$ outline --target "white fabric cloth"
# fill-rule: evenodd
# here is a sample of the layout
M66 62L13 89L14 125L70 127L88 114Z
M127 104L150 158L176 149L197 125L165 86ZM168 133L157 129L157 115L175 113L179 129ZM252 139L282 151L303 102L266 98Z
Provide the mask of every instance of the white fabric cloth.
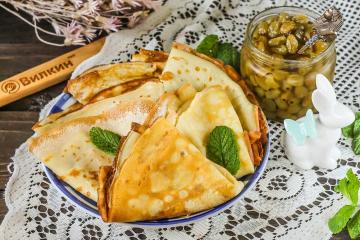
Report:
M335 170L314 169L305 171L298 168L288 161L279 142L280 135L283 130L282 124L270 122L271 146L271 153L269 162L264 173L252 191L243 198L237 205L214 217L189 225L169 228L155 229L133 228L117 224L104 224L101 220L90 216L66 201L48 181L38 160L28 152L26 142L17 149L13 159L13 172L6 189L5 198L9 210L0 227L0 239L173 239L177 240L208 239L329 239L331 235L327 226L328 219L346 202L341 195L333 192L336 181L344 176L349 167L359 174L360 158L352 153L349 140L340 139L339 144L342 155ZM229 0L207 0L181 1L169 0L157 12L152 14L143 24L134 29L121 31L110 35L100 53L81 64L74 72L74 76L95 65L128 60L130 55L142 47L150 49L170 49L172 41L177 40L194 46L204 35L212 33L217 34L224 40L232 43L240 49L247 24L254 15L268 7L285 5L305 7L320 12L332 5L339 7L344 14L345 22L337 41L337 50L338 54L335 83L336 92L339 100L349 106L355 111L360 111L360 91L359 87L360 63L360 37L359 16L360 2L341 0L336 1L276 0L241 1ZM41 113L44 114L54 102L50 102Z

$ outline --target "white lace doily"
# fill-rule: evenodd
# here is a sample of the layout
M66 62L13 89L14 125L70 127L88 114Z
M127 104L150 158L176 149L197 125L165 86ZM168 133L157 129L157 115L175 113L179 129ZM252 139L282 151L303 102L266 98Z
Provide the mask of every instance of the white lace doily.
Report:
M14 170L6 189L5 198L9 211L0 228L0 239L158 239L185 240L196 239L328 239L331 235L327 226L327 221L345 202L341 195L334 193L333 189L338 179L342 178L349 167L360 175L360 157L355 157L350 149L349 141L342 139L339 143L342 155L335 170L314 169L305 171L298 168L287 160L279 143L279 137L284 128L280 123L269 122L272 139L270 159L264 174L251 192L235 206L216 216L194 224L172 228L154 229L131 228L117 224L105 224L101 220L90 216L66 201L48 181L38 160L28 152L26 142L18 148L13 158ZM335 84L336 92L339 100L349 106L355 111L360 111L360 24L360 1L332 1L284 0L280 1L268 0L241 1L225 0L197 0L193 1L169 0L143 24L132 30L126 30L113 34L107 38L106 45L99 54L80 65L74 75L92 66L107 63L128 60L131 54L143 47L151 49L169 49L173 40L194 45L205 35L212 33L217 34L224 40L231 42L240 48L247 24L254 15L268 7L285 5L305 7L322 13L330 5L336 5L344 15L345 21L337 41L337 62Z

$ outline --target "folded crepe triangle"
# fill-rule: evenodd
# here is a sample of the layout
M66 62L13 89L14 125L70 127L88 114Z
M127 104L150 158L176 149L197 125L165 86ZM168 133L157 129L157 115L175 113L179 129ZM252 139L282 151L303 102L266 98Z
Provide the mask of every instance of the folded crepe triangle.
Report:
M100 186L99 191L98 207L104 222L128 222L142 220L150 220L177 217L194 213L211 208L227 201L239 193L243 187L243 183L236 180L227 170L205 158L197 148L171 124L165 118L158 118L155 123L142 134L136 142L131 153L123 164L118 164L116 169L109 167L101 167L99 177Z
M186 45L174 43L165 66L162 74L160 78L166 91L173 91L177 89L184 83L191 83L196 90L200 91L209 86L218 85L222 86L227 93L239 117L244 129L249 132L252 137L255 142L261 135L259 123L259 110L258 106L250 101L249 96L249 91L244 84L240 84L240 77L235 70L231 70L221 62L198 53Z
M254 166L252 158L252 151L249 138L246 131L244 131L238 116L231 102L224 89L220 85L216 85L204 89L196 94L189 107L180 115L176 125L176 128L192 141L197 148L206 156L206 147L207 139L213 129L217 126L224 125L233 129L236 134L236 136L239 147L240 168L235 175L237 178L254 172Z

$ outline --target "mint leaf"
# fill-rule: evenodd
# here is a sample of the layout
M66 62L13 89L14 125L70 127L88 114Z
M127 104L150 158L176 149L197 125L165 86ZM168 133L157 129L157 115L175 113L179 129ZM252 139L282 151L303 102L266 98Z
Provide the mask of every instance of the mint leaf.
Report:
M219 39L217 35L208 35L201 41L196 50L197 51L201 53L205 54L212 57L216 57L218 47L219 43Z
M353 137L353 133L354 121L353 123L343 128L342 129L342 133L345 138L351 138Z
M360 119L356 119L353 124L353 136L354 138L358 136L359 134L360 136Z
M347 226L347 229L349 234L352 239L355 239L359 237L360 235L360 211L358 211L355 215L349 222Z
M329 220L328 225L330 230L335 234L341 232L345 227L355 210L356 207L351 205L345 205Z
M196 49L199 52L215 58L219 59L224 62L224 64L233 66L238 72L240 68L240 54L238 50L229 43L220 43L217 35L208 35L202 40Z
M356 155L360 155L360 112L356 112L355 115L355 121L351 124L343 128L342 129L342 134L347 138L353 138L351 147L353 151Z
M360 155L360 134L356 136L355 136L352 141L352 148L353 152L357 155Z
M360 134L360 112L356 112L355 115L355 121L349 125L343 128L342 129L342 133L344 137L349 138L353 138Z
M341 193L347 198L350 200L350 195L348 191L348 186L347 188L348 180L346 178L342 178L344 179L341 179L337 185L335 186L334 190L339 193Z
M231 174L235 175L240 168L239 151L239 147L237 141L236 136L234 132L231 128L224 126L216 126L212 131L209 136L206 148L206 157L212 161L222 166L228 170Z
M338 184L335 187L335 191L341 193L347 198L351 201L352 205L356 206L358 202L358 193L360 186L360 182L358 178L352 171L350 168L347 172L346 177L340 180Z
M360 186L360 182L358 178L353 172L350 168L347 173L347 177L349 182L348 185L348 191L350 198L350 200L354 206L356 206L358 202L358 193Z
M92 127L89 133L91 142L99 149L109 154L114 155L116 154L120 141L120 136L117 134L111 131L102 129L98 127Z
M229 43L224 43L220 44L216 57L224 62L224 64L230 65L234 67L237 70L239 70L240 64L240 55L237 49L234 47Z
M348 222L347 229L351 238L355 238L359 236L360 232L360 217L358 211L353 218L349 221L354 212L357 207L358 199L358 194L360 186L360 181L358 177L353 172L351 168L347 172L345 177L339 181L339 182L335 187L335 191L341 193L350 200L352 204L343 206L328 222L329 229L334 233L338 233L342 231Z
M360 119L360 112L356 112L355 114L355 118L356 120Z

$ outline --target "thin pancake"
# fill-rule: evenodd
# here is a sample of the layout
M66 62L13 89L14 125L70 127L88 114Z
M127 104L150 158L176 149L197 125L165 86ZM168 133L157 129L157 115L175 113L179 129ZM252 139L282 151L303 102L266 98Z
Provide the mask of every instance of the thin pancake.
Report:
M245 81L241 80L240 76L230 65L225 65L220 61L205 55L197 52L188 46L178 43L174 43L160 79L164 84L164 89L167 91L175 90L185 83L189 83L195 87L198 92L208 86L220 85L224 88L228 95L244 129L250 141L255 166L259 165L264 153L263 147L267 141L267 137L268 129L265 116L261 110L255 96L246 85Z
M97 178L99 167L105 165L111 165L114 157L96 148L90 141L89 132L92 127L100 127L115 132L122 136L126 136L130 130L132 122L136 122L142 124L150 110L154 105L154 101L142 99L128 102L124 102L116 106L110 111L97 116L81 118L68 122L57 128L47 132L40 136L30 139L29 144L29 150L36 156L59 177L75 189L93 200L97 201L97 189L98 185Z
M225 91L219 86L211 86L196 94L190 105L179 117L176 126L184 135L188 137L199 150L206 156L206 146L210 132L217 126L226 126L231 128L236 134L239 147L240 168L235 176L240 177L254 172L254 166L251 158L252 154L252 150L246 133L244 133L241 123Z
M54 128L60 127L62 125L67 122L78 118L91 116L95 116L107 111L122 102L131 100L136 99L150 99L155 100L159 98L164 92L162 84L157 82L148 82L140 87L132 91L113 97L109 98L86 105L79 110L70 113L66 115L52 121L48 119L53 115L48 116L45 126L34 125L34 131L39 134L42 134Z
M138 79L142 79L152 77L158 77L157 67L155 64L142 62L128 62L124 63L112 64L98 67L74 79L69 80L66 89L77 101L83 104L87 104L95 95L106 89L131 81Z
M247 88L243 89L240 83L240 76L229 66L225 65L218 61L205 55L198 53L189 47L185 45L174 43L165 66L162 74L160 78L164 84L165 91L170 91L175 90L185 83L190 83L199 91L208 86L217 85L221 85L226 91L238 115L245 130L249 132L250 137L254 138L253 141L255 141L261 137L259 122L259 109L257 105L249 101L248 96L249 96Z
M121 167L114 170L113 175L106 175L112 180L109 186L103 186L106 181L103 175L110 172L103 168L99 197L98 207L104 221L111 222L124 222L168 218L195 213L218 205L230 199L241 191L243 184L239 182L225 170L204 157L194 145L164 118L159 118L137 141L131 154Z

